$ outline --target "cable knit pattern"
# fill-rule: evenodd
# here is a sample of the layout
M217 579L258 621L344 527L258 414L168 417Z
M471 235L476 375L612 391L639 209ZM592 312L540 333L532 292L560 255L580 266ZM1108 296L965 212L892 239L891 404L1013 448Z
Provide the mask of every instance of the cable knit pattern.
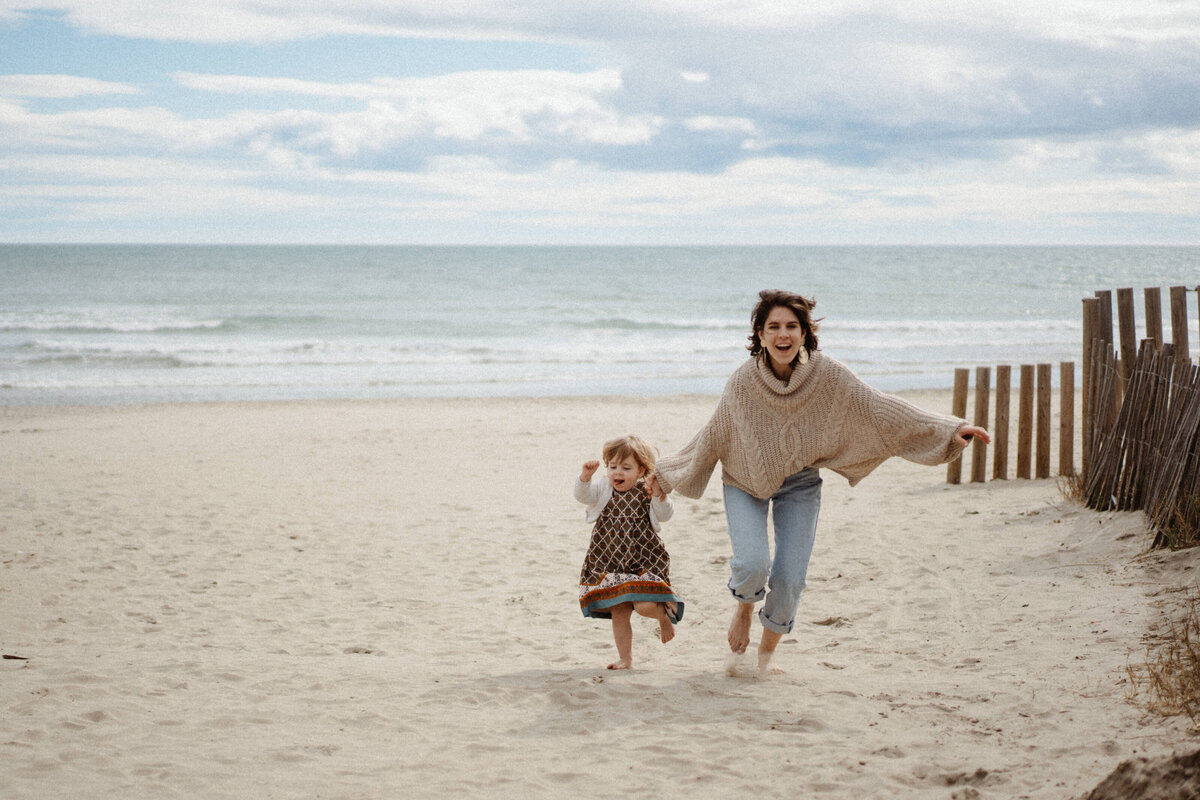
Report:
M798 364L787 384L775 377L763 357L751 358L731 375L712 418L680 452L659 459L655 475L663 488L695 499L701 496L718 461L722 464L722 480L764 500L773 495L787 477L807 467L828 467L856 484L887 458L897 456L925 465L939 465L960 456L962 448L952 438L965 421L954 417L929 413L895 396L885 394L865 384L840 362L817 351L804 363Z

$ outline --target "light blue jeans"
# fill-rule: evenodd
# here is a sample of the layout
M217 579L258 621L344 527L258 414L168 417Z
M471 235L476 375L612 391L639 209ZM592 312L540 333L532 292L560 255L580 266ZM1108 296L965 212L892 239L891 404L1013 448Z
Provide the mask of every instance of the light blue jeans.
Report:
M814 543L821 498L822 479L817 468L807 468L788 477L771 498L762 500L728 484L724 485L724 503L732 549L730 591L740 603L754 603L766 599L758 616L764 628L783 634L792 630L801 594L806 585L806 574ZM769 551L767 518L770 511L774 524L774 559Z

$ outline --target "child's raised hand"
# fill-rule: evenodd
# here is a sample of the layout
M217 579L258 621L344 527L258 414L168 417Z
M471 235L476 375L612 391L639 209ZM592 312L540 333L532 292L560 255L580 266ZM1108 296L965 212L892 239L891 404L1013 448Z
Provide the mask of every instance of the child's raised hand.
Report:
M600 466L600 460L589 460L584 463L581 471L580 480L583 482L588 482Z

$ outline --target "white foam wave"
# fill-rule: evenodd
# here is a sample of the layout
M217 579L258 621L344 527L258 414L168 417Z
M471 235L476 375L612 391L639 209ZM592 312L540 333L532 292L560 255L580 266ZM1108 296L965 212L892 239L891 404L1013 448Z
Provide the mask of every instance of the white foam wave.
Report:
M46 311L24 312L0 311L0 332L28 332L145 333L173 331L199 331L220 329L227 322L222 319L190 319L161 314L146 315L143 311L128 314L90 310L74 311Z

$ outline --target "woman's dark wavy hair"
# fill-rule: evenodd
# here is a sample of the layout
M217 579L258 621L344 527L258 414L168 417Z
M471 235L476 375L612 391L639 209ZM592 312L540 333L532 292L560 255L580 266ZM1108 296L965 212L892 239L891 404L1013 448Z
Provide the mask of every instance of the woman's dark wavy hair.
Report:
M752 313L752 332L748 338L750 342L748 348L752 356L759 356L763 351L759 333L762 329L771 310L777 307L783 307L792 311L799 320L804 336L804 349L809 355L818 348L817 330L820 319L813 319L811 313L816 304L815 299L806 298L798 294L779 290L764 290L759 292L759 300ZM799 359L799 352L795 358Z

